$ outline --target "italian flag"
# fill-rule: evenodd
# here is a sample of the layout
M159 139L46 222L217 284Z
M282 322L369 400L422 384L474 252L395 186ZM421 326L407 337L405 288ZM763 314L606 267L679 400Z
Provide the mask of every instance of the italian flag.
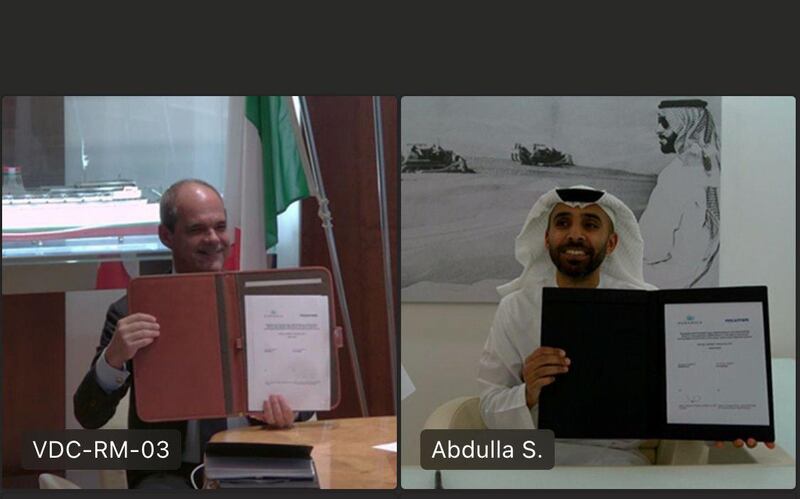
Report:
M250 96L246 97L231 97L228 120L228 142L225 189L224 189L229 229L233 230L231 255L226 263L226 270L253 270L266 268L266 250L278 243L277 218L292 202L315 194L313 183L306 180L311 178L309 163L291 98L278 96Z

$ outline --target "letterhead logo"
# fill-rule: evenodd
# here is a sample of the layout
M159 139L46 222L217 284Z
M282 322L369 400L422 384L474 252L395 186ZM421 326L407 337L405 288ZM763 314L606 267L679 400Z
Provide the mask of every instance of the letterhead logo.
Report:
M697 320L695 316L690 314L687 314L685 320L683 321L679 321L678 324L681 325L699 325L703 324L703 321L699 320Z

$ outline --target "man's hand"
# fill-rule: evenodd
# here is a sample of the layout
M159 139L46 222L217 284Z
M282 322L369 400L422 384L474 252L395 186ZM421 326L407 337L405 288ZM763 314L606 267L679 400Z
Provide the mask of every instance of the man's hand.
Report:
M747 448L754 448L758 445L758 441L753 438L749 438L746 442ZM740 448L745 445L745 441L741 439L737 439L732 442L735 447ZM771 449L775 448L775 442L764 442L764 444L767 448ZM725 442L721 441L716 441L714 445L717 448L723 448Z
M159 325L153 316L142 313L134 313L119 320L115 331L106 351L106 362L111 366L117 369L122 369L125 363L133 357L142 348L152 343L159 335Z
M522 376L526 386L526 401L529 409L538 403L539 397L542 387L550 384L555 381L555 375L564 373L568 371L568 367L571 361L566 357L566 353L560 349L542 346L538 348L530 355L526 358L522 371Z
M288 428L292 427L297 416L292 410L285 399L282 395L271 395L263 402L263 414L251 416L275 428Z

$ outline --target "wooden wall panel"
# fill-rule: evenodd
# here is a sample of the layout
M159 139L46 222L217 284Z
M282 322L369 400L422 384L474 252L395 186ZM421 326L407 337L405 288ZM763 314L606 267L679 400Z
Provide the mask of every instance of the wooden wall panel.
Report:
M369 409L371 416L394 414L394 401L392 391L383 259L375 152L372 101L372 97L310 97L308 101L322 175L333 218L333 226ZM381 101L389 219L392 255L395 314L399 314L397 234L398 222L397 196L399 176L397 172L397 98L384 96ZM331 267L326 239L317 215L318 205L315 199L303 201L301 247L301 264ZM354 417L360 414L350 357L346 346L341 351L342 401L337 409L320 417ZM337 308L337 323L345 325Z
M37 294L3 295L2 339L3 353L2 382L2 403L3 407L2 440L3 487L36 487L38 472L21 469L21 441L23 432L35 430L64 430L65 423L65 298L63 293L42 293Z

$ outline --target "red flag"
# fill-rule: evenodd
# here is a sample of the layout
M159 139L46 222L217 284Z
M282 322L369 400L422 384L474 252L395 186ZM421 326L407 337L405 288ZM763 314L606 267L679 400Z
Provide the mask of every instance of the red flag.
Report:
M115 262L102 262L99 266L96 278L96 289L126 289L130 280L130 276L120 260Z

